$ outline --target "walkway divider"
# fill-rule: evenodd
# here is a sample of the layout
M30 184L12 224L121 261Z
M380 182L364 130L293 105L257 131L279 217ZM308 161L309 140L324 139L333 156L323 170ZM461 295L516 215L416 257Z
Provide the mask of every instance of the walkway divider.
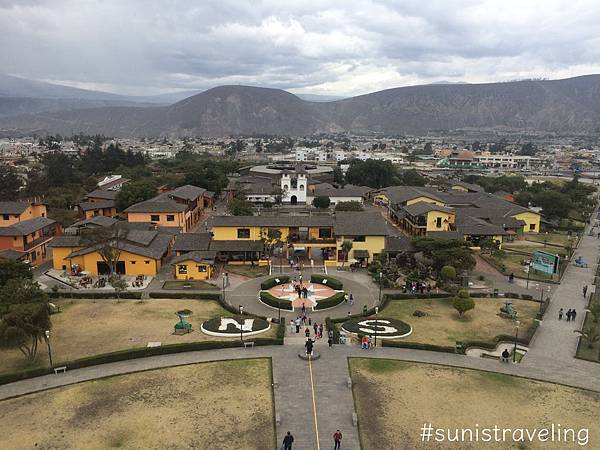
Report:
M317 445L315 449L320 450L320 440L318 426L318 421L316 408L315 391L313 378L312 367L312 358L310 354L308 357L311 388L313 408L314 422L316 438L316 443Z

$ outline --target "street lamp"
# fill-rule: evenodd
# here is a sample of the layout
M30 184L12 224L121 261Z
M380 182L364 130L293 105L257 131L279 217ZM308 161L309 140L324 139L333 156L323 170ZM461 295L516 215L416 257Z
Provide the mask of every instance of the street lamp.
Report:
M226 281L225 276L225 272L223 272L222 279L222 297L224 303L225 301L225 285Z
M377 306L376 305L375 310L376 319L375 332L374 346L376 349L377 343L377 339L378 321L378 315L379 307Z
M50 339L50 331L48 330L46 330L44 334L44 337L47 344L48 348L49 357L50 367L53 368L52 354L51 350Z
M382 290L382 280L383 274L381 270L379 273L379 304L381 304Z
M515 321L516 332L515 333L515 338L513 354L513 363L516 362L517 343L518 338L518 334L520 322L519 320Z
M242 344L243 342L243 323L244 325L243 313L244 307L241 305L239 305L240 319L240 337Z

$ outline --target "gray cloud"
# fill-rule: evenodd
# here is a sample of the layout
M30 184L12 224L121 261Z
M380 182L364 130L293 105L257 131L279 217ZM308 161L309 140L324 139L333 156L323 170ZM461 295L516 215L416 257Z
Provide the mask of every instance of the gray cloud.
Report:
M532 77L565 77L600 71L600 40L597 36L600 8L594 0L569 1L475 0L386 1L358 0L352 2L299 0L224 0L216 2L141 0L36 0L18 1L0 0L0 70L10 74L126 93L152 93L180 89L203 89L222 84L248 84L283 88L298 92L350 95L403 85L434 82L438 80L480 82Z

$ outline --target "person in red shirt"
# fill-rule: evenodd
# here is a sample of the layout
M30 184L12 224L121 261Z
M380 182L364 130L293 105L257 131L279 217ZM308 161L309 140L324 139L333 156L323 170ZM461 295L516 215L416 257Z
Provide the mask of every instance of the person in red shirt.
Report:
M342 434L339 429L333 434L333 436L335 445L334 446L334 450L339 450L341 445L342 435Z

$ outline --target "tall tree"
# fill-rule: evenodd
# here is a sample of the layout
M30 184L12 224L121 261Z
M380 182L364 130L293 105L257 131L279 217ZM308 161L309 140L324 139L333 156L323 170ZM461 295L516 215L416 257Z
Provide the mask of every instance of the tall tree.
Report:
M22 185L22 181L14 170L10 167L6 165L0 165L0 200L14 200L17 196Z
M122 211L133 204L148 200L157 195L156 185L153 179L142 179L144 180L134 181L123 185L116 198L116 205L118 209Z
M29 265L25 264L21 262L4 260L0 260L0 287L4 286L9 280L14 279L32 279L32 273Z
M117 272L117 265L122 252L122 244L127 235L127 231L119 226L113 226L111 227L101 227L89 229L82 235L82 239L85 245L90 247L94 247L103 261L109 267L109 278L113 278Z

